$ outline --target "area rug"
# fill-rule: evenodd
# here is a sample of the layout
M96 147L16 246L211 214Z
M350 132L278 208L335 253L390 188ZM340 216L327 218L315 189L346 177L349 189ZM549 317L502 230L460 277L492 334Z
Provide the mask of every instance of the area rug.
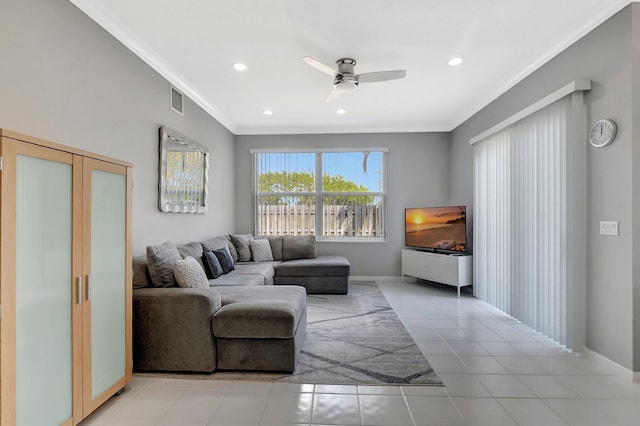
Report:
M349 282L349 293L345 295L307 295L308 322L306 336L296 369L293 373L215 372L209 375L160 374L136 373L142 377L186 377L194 379L231 380L256 380L289 383L340 384L370 385L393 384L443 385L429 364L375 282Z

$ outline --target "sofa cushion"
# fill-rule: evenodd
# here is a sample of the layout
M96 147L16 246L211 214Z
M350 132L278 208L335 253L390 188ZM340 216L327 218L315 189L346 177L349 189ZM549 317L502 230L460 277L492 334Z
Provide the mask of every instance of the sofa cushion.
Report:
M268 240L271 246L272 254L274 261L282 261L283 259L282 255L283 255L283 236L274 236L272 237L263 237Z
M172 241L167 241L159 245L151 246L146 247L148 267L152 285L155 287L172 287L177 285L173 272L173 267L176 261L183 259Z
M252 255L250 247L250 241L253 240L253 236L250 234L230 234L229 236L232 242L236 249L238 256L237 261L244 262L252 260Z
M190 255L184 259L176 261L173 269L175 278L179 286L185 288L209 288L208 280L200 264L192 257Z
M205 251L202 256L202 260L205 267L205 272L208 279L215 279L224 273L224 271L217 257L213 252L209 251Z
M264 277L264 282L261 284L266 285L271 283L275 274L274 264L266 262L260 263L246 262L240 262L234 265L236 269L230 275L260 275Z
M237 261L237 253L235 247L228 236L223 237L216 237L206 240L201 243L204 251L213 251L219 249L223 247L227 247L229 251L234 262Z
M218 338L292 338L295 334L298 325L302 316L306 314L306 292L304 288L296 286L269 287L252 287L234 288L228 287L217 289L221 296L222 306L213 316L212 325L213 334Z
M325 276L349 276L350 270L350 264L346 257L334 255L325 255L312 259L301 259L284 262L277 266L275 272L276 276L300 277Z
M274 260L272 252L271 245L268 240L264 239L256 239L250 241L249 245L251 250L252 260L255 262L269 262Z
M201 242L191 242L177 247L178 251L183 259L185 259L190 256L195 259L204 271L204 266L202 260L203 250Z
M312 235L310 236L284 236L282 241L283 243L283 255L282 260L305 259L311 259L316 258L316 237Z
M132 260L133 272L133 278L132 283L134 289L140 288L151 287L151 281L148 270L147 263L147 259L146 255L134 256Z
M208 280L210 287L242 286L244 287L249 286L264 286L265 281L265 277L263 275L235 274L235 271L230 272L232 273L222 275L215 279Z
M234 263L232 258L227 247L223 247L213 251L219 262L223 270L224 274L228 273L234 269Z
M224 237L215 237L201 242L204 251L213 251L219 249L223 247L228 247L228 240Z

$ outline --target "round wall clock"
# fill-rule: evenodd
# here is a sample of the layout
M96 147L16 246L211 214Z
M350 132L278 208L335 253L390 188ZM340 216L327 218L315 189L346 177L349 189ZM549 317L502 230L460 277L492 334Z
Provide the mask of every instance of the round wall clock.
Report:
M613 120L609 119L601 119L594 123L591 129L589 136L589 140L591 144L595 147L603 147L611 143L615 139L617 131L617 125Z

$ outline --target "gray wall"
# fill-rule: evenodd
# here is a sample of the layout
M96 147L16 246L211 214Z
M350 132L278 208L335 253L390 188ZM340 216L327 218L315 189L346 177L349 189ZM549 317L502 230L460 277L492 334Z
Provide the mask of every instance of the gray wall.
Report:
M362 276L383 276L400 275L400 251L404 244L404 208L414 206L424 206L446 204L448 200L449 135L445 133L403 133L401 134L353 134L237 136L235 153L236 163L236 225L238 232L251 232L253 227L252 210L252 173L250 148L311 148L315 149L340 148L388 147L387 184L388 188L387 209L387 242L344 242L340 243L324 242L318 243L318 254L342 254L350 260L353 275Z
M231 232L234 228L233 209L234 203L233 182L234 166L233 135L187 98L185 105L185 115L181 116L171 110L169 104L169 83L69 2L65 0L4 0L0 20L0 127L128 161L134 164L133 246L135 254L143 253L146 245L170 239L178 243ZM208 147L212 154L210 173L214 194L209 213L202 215L159 213L157 202L158 127L167 125Z
M638 207L634 208L632 164L635 160L636 178L639 166L637 128L633 126L634 113L638 124L638 111L633 112L631 86L632 78L632 18L631 7L627 7L560 54L457 128L452 133L450 186L452 201L472 205L472 149L468 142L471 138L573 80L591 79L594 87L585 96L589 123L601 118L613 118L619 125L618 137L612 145L601 149L589 148L588 153L587 272L586 292L587 302L587 347L630 369L638 370L640 365L633 365L634 346L637 358L640 346L633 342L633 313L639 311L632 301L634 260L633 231L640 225ZM616 237L599 235L599 220L619 220L620 235ZM635 58L637 63L638 35L636 23ZM633 4L633 13L637 20L639 4ZM636 143L632 143L634 130ZM637 108L638 95L635 100Z
M633 294L633 346L634 350L633 357L633 371L640 371L640 189L640 70L640 4L634 4L632 10L632 53L631 57L632 63L632 119L634 124L631 130L632 134L631 138L633 142L632 149L633 173L632 178L633 220Z

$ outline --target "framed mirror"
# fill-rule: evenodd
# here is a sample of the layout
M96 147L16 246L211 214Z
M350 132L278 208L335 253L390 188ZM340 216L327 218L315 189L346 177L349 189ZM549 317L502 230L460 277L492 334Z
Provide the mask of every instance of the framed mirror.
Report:
M207 186L208 182L209 152L207 148L171 129L163 125L160 129L160 137L159 152L160 156L159 169L159 209L164 212L206 213L208 209L207 201L208 191Z

